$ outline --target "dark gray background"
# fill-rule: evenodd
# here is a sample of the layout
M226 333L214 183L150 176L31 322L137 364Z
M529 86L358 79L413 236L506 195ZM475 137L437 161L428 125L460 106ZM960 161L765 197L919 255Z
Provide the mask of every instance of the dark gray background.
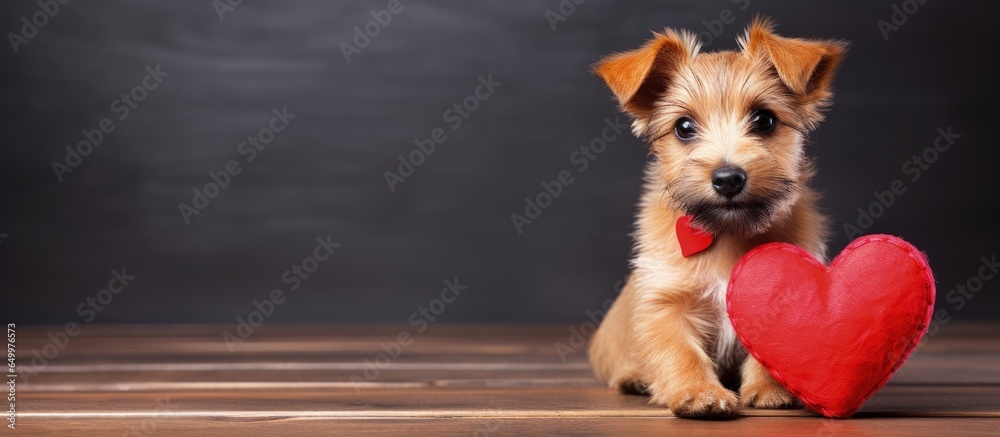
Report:
M900 235L928 253L938 281L939 305L959 319L997 318L1000 280L992 281L958 312L942 296L978 272L981 257L998 253L996 104L997 7L995 3L927 1L885 42L875 22L890 17L892 1L817 2L752 0L744 12L732 1L585 2L553 31L544 15L558 1L410 2L368 46L347 64L339 46L388 2L246 1L220 21L209 1L71 1L17 54L2 46L3 154L0 165L0 270L2 320L28 323L80 321L74 308L107 284L111 269L124 267L137 278L94 322L232 322L281 284L282 272L311 253L316 237L330 235L343 246L270 319L279 322L406 322L410 314L439 294L442 279L456 277L470 288L439 317L445 322L577 322L615 293L614 286L627 272L631 229L646 147L631 136L618 139L582 174L568 161L571 153L600 133L605 118L616 115L609 91L587 70L601 55L636 47L664 25L701 31L727 7L737 17L706 50L729 49L755 13L773 16L784 35L845 39L854 42L837 80L835 103L809 151L820 163L815 185L827 194L821 204L837 225L832 254L849 242L841 226L903 174L903 163L932 144L937 128L950 126L962 136L868 231ZM110 102L139 82L146 66L158 64L171 75L61 184L49 164L110 113ZM479 75L492 74L502 85L425 163L392 194L382 175L434 128L447 126L441 113L473 91ZM230 159L239 159L245 170L187 226L177 208ZM576 181L519 236L509 217L562 170L574 171ZM276 105L298 116L253 163L243 163L236 144L265 125ZM39 10L34 1L2 2L0 31L20 30L20 18Z

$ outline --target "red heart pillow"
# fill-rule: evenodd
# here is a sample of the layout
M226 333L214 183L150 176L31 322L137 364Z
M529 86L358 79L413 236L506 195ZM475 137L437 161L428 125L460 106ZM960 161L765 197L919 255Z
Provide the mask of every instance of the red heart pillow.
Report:
M727 304L730 320L743 345L777 380L810 408L827 417L848 417L887 382L916 346L928 327L935 297L933 276L924 254L905 241L889 235L868 235L854 240L827 268L801 248L785 243L769 243L750 250L733 268L727 292Z

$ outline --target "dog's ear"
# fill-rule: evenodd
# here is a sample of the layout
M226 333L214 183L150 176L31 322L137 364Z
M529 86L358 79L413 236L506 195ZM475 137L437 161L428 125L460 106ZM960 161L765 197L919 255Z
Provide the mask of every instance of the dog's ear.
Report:
M766 57L773 65L782 82L804 103L819 106L824 105L832 95L830 92L833 76L846 51L847 44L841 41L827 40L812 40L782 37L773 33L773 24L769 19L757 17L748 29L745 37L739 41L745 53L753 56Z
M678 32L668 28L663 34L654 33L654 38L638 49L609 56L597 63L593 69L606 83L617 99L622 109L632 115L641 126L650 118L656 100L665 92L677 67L697 54L699 45L693 34Z

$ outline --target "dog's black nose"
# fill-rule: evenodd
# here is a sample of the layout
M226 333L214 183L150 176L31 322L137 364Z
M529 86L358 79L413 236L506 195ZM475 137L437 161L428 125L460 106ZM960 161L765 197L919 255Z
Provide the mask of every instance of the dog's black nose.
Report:
M728 198L732 198L741 192L745 186L747 178L745 171L738 167L723 167L713 171L712 176L712 185L716 192Z

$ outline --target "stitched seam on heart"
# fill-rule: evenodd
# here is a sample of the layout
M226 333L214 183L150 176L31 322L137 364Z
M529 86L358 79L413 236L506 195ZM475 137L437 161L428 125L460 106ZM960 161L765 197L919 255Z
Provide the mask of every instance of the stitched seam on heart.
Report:
M906 254L916 262L919 269L924 275L924 289L929 291L926 295L928 308L923 321L918 330L918 334L907 345L908 350L893 366L884 379L877 384L858 402L852 405L850 409L852 413L861 407L871 396L885 385L891 377L915 350L917 342L923 337L931 319L935 294L933 284L933 276L926 257L912 245L897 237L881 234L876 234L859 238L847 246L831 263L829 267L825 266L799 247L786 243L774 243L758 246L745 255L731 275L727 291L741 272L745 263L762 252L770 248L788 251L813 264L822 267L828 272L835 266L838 260L866 244L870 242L887 242L904 250ZM789 387L784 377L753 351L749 351L760 364L765 367L774 378L784 387L809 406L827 416L836 417L847 417L819 405L816 401L809 399L798 390ZM736 331L738 337L742 344L746 345L745 338L736 327L739 323L738 318L730 316L731 323ZM727 292L727 308L731 302L731 294Z
M749 263L749 260L768 249L769 247L780 250L784 250L796 254L808 262L818 264L818 261L799 247L785 243L777 243L772 246L765 245L759 246L744 256L744 259L739 262L738 266L731 275L729 285L732 285L742 270L744 265ZM794 388L788 386L787 382L783 375L777 371L765 360L754 351L748 349L749 353L785 388L794 394L795 396L813 409L819 411L825 415L834 415L833 412L823 407L800 391ZM730 320L739 339L745 348L747 343L740 330L735 328L740 324L739 318L730 316ZM731 300L731 294L727 292L727 308ZM823 269L828 269L825 265ZM727 291L729 287L727 284Z
M913 352L926 331L933 313L934 308L935 292L933 284L933 275L926 256L912 245L901 239L890 235L877 234L858 246L859 247L870 241L880 241L892 244L902 249L916 262L919 269L924 275L924 290L928 291L925 296L927 305L926 313L923 321L917 330L917 334L910 341L906 351L894 364L883 380L872 388L852 410L860 408L871 396L885 385L891 377L905 362Z

